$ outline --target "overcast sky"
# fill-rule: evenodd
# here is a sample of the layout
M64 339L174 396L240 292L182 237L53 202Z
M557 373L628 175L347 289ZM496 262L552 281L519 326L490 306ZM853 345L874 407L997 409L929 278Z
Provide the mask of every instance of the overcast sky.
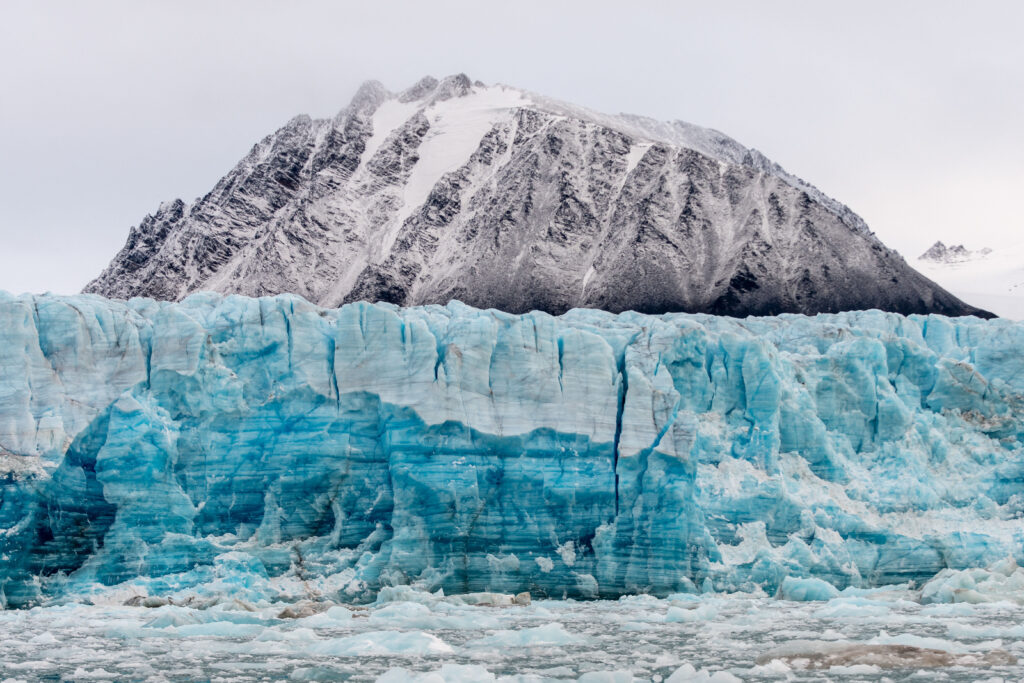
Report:
M129 228L166 199L202 196L260 139L300 112L325 117L345 106L362 80L377 79L396 91L425 76L465 72L474 79L514 85L607 112L629 112L711 126L760 151L857 211L886 243L913 257L937 239L979 247L1024 241L1024 218L1018 205L1024 188L1024 2L988 2L827 2L571 2L519 0L505 3L365 0L361 2L62 2L2 0L0 21L0 290L73 293L99 272L122 245Z

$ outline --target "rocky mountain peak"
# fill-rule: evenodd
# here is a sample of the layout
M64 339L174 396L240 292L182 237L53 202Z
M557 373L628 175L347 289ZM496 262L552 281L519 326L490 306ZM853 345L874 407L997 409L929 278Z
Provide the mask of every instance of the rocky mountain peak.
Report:
M141 295L175 300L202 289L253 295L293 292L326 307L362 299L407 305L459 301L521 313L535 308L557 314L576 306L648 312L683 311L739 315L877 308L901 312L978 313L910 268L899 255L883 246L852 210L721 132L681 122L662 122L635 115L608 115L511 87L485 85L459 73L439 80L427 77L396 95L374 80L360 87L350 105L329 120L298 117L259 143L209 194L175 211L159 211L133 228L124 249L86 290L121 299Z
M968 250L963 244L949 246L945 245L941 240L935 242L931 247L918 257L920 260L935 263L956 263L969 261L989 255L993 251L989 248L985 248L975 251Z

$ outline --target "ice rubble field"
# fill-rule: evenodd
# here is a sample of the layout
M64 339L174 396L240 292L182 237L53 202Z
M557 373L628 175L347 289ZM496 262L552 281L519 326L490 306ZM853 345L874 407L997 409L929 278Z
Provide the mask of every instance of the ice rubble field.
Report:
M470 680L513 672L573 680L591 670L688 681L728 667L716 680L847 674L866 679L924 669L923 678L1019 677L1020 604L1024 599L1024 450L1024 323L867 313L737 319L695 315L651 316L576 310L558 318L538 313L516 316L453 304L413 308L360 304L325 311L291 295L259 299L200 294L179 303L0 294L0 598L8 610L0 613L0 649L7 677L134 675L144 679L330 677L348 669L370 680L396 666ZM481 591L533 594L531 606L474 607L428 597L438 591L450 596ZM289 604L300 619L277 619Z
M294 619L277 619L284 604L255 606L229 601L204 609L168 605L151 609L118 605L112 592L108 605L73 604L0 612L0 680L295 681L337 680L398 682L579 681L586 683L623 683L637 681L732 683L739 681L1016 681L1024 678L1024 667L1014 661L1024 656L1020 605L1010 602L920 605L914 592L904 586L884 591L849 591L826 602L794 602L750 595L675 595L662 599L644 595L597 601L545 600L508 608L464 605L412 590L383 592L375 603L359 611L336 605L320 613Z

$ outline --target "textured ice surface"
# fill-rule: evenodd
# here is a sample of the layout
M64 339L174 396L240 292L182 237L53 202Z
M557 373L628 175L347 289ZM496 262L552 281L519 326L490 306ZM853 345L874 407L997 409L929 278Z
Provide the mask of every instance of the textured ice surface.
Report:
M545 600L506 609L453 604L430 595L406 593L414 601L379 603L340 619L316 615L299 619L276 619L278 604L250 611L172 606L153 608L75 604L0 612L0 674L18 680L43 680L224 681L417 681L435 683L492 681L541 683L546 681L716 683L744 681L948 681L1021 680L1024 673L1019 605L1004 603L923 606L913 601L916 593L907 589L862 595L877 611L856 616L826 612L857 599L846 594L827 603L791 602L747 595L671 596L665 599L643 596L584 602ZM679 621L671 618L675 610L701 610L715 613L712 620Z
M976 568L961 570L945 569L922 587L922 601L926 603L979 603L1008 601L1024 605L1024 569L1019 568L1013 560L1007 560L986 568Z
M324 311L294 296L256 299L203 294L174 305L138 299L123 304L93 297L0 297L0 586L6 604L137 595L197 604L228 599L256 605L322 598L352 602L372 600L380 588L408 584L425 591L531 593L536 598L592 598L644 592L761 591L774 596L786 583L804 598L830 598L817 579L838 589L930 580L944 570L976 569L1022 557L1024 362L1024 326L1009 321L902 316L877 312L739 319L694 315L649 316L576 310L558 318L540 313L517 316L452 305L414 308L359 304ZM966 578L946 572L928 599L953 601ZM1011 569L998 590L1016 590Z

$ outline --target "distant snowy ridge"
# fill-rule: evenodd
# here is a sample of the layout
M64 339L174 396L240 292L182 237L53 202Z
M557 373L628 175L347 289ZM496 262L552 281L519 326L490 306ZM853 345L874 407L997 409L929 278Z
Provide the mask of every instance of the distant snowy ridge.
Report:
M916 265L921 272L966 302L988 310L1000 316L1016 320L1024 320L1024 243L1013 244L992 248L969 250L962 245L947 246L939 240L918 258Z
M429 77L397 95L372 80L361 87L350 105L332 119L314 120L302 115L259 143L210 193L191 204L168 202L130 231L126 245L86 291L124 299L139 295L174 301L200 289L257 296L290 292L327 307L363 300L415 305L459 300L482 308L560 313L574 307L650 312L683 311L738 315L789 312L811 313L873 308L905 313L981 314L924 278L878 241L857 214L753 150L716 131L681 122L661 122L634 115L609 116L511 87L487 86L460 74L439 81Z
M946 246L942 241L938 241L918 258L922 261L928 261L938 263L956 263L976 260L984 257L992 253L992 249L988 248L983 248L977 251L972 251L968 250L962 245Z

